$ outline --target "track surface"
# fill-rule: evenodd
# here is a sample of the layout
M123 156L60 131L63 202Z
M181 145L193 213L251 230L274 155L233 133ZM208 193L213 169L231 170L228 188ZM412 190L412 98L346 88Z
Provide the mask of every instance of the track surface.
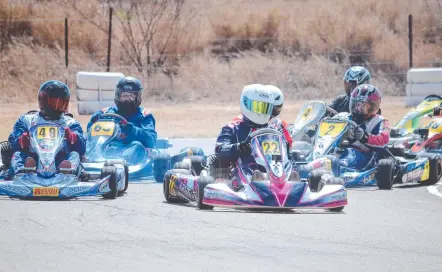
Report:
M1 213L0 218L0 271L161 271L245 271L442 271L442 198L432 194L423 186L405 186L388 191L379 191L375 188L349 190L349 204L342 213L333 213L316 210L287 213L256 213L214 208L214 211L201 211L192 206L171 205L164 202L161 184L150 183L146 184L131 184L127 194L115 200L105 200L94 198L65 201L25 201L0 198ZM207 151L212 151L213 140L183 141L173 141L176 150L184 144L204 146Z

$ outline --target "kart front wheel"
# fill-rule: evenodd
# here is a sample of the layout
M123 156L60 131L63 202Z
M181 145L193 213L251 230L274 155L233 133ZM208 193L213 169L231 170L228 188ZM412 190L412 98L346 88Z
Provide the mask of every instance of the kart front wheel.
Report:
M376 174L377 185L379 189L384 189L389 190L392 188L394 180L394 172L393 174L394 168L394 164L392 160L388 159L381 159L379 162Z
M102 168L101 177L104 178L107 176L110 176L109 183L110 192L107 193L103 195L103 198L108 199L114 199L118 196L117 181L117 174L116 167L114 166L106 166Z
M162 182L166 172L171 168L171 159L169 154L165 153L161 153L156 156L154 160L153 165L154 178L156 182Z
M171 190L174 190L174 186L176 185L171 183L175 181L175 178L171 178L174 176L176 177L175 173L176 174L190 174L189 170L181 169L172 169L168 171L167 171L164 177L163 184L163 194L165 198L165 200L169 203L185 203L188 201L182 200L178 197L174 196L171 194Z
M204 190L207 185L215 182L213 178L210 176L200 176L200 177L198 180L198 202L197 204L199 209L206 210L214 209L213 208L213 206L207 205L202 203L204 196Z
M124 166L125 178L125 185L124 189L119 192L122 193L123 193L127 191L129 183L129 171L128 166L126 161L121 159L109 159L111 160L106 160L105 165L106 166L113 166L117 164L120 164Z

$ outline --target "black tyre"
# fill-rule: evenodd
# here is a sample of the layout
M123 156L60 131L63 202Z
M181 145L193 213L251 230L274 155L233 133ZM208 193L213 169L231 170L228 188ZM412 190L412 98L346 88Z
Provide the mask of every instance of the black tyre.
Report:
M297 150L293 150L292 152L291 150L291 156L293 161L296 162L300 162L305 161L305 160L304 156L303 156L301 151Z
M103 195L103 198L108 199L114 199L118 196L117 183L117 176L116 167L114 166L106 166L102 168L101 177L104 178L110 175L109 184L110 192L107 193Z
M342 211L344 208L344 206L339 207L333 208L328 209L329 211L338 212Z
M167 171L164 177L163 186L163 194L165 198L165 200L169 203L185 203L188 202L177 197L170 194L170 183L174 174L190 174L189 170L181 169L172 169L168 171Z
M203 176L198 179L198 208L204 210L208 210L213 209L213 206L207 205L202 203L204 194L204 189L207 185L215 182L213 178L209 176Z
M327 184L332 185L345 185L345 181L341 178L337 177L333 177L327 180Z
M425 182L430 185L436 183L441 179L442 175L442 158L437 154L427 154L419 156L419 158L425 157L429 159L429 165L430 167L429 172L429 176L428 180L422 182Z
M172 169L181 169L190 170L190 165L188 163L184 162L177 162L173 165Z
M158 182L162 182L164 178L165 173L171 168L171 162L170 155L166 153L160 153L155 157L153 165L154 179Z
M200 175L201 171L204 169L203 164L205 160L205 157L203 156L195 155L193 156L188 156L187 159L188 157L191 161L191 166L194 170L196 175Z
M129 171L128 166L126 161L121 159L109 159L111 160L106 160L105 165L106 166L113 166L117 164L120 164L124 166L125 178L125 185L124 189L119 192L122 193L123 193L127 191L129 184Z
M324 183L321 178L322 178L323 175L327 174L331 174L331 172L326 170L318 169L320 170L313 170L310 174L308 178L309 186L311 191L314 192L319 192L322 188L324 184Z
M380 159L376 173L376 175L377 185L379 189L384 189L389 190L392 188L394 180L394 162L390 159Z

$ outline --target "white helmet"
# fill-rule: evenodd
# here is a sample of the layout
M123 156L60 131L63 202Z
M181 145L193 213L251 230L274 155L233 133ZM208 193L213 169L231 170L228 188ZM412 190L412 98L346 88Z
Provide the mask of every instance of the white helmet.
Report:
M275 102L274 100L274 105L272 115L272 117L275 117L279 115L282 109L284 101L284 96L281 90L277 87L273 85L266 85L266 87L273 95Z
M240 100L240 109L243 116L252 122L258 125L263 125L268 124L270 119L273 108L274 100L272 93L264 85L260 84L251 84L253 85L248 85L243 88Z

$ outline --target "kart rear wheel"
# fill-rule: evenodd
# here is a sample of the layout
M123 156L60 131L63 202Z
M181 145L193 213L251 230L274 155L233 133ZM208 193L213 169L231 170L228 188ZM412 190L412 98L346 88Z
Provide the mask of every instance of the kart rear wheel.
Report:
M339 207L333 208L328 209L329 211L338 212L342 211L344 208L344 206Z
M159 153L155 158L153 164L154 179L158 182L162 182L164 178L165 173L171 168L171 159L169 154L165 153Z
M192 156L188 156L187 158L191 160L191 166L194 170L196 174L196 175L200 175L201 171L205 168L203 168L203 163L206 157L198 155L194 155Z
M322 180L322 176L328 174L328 175L332 175L332 173L330 171L321 169L316 169L318 170L313 170L310 174L308 178L308 181L310 189L313 192L318 192L322 189L325 184L326 183Z
M429 179L425 181L428 184L432 184L436 183L441 179L442 175L442 159L439 155L435 154L428 154L424 156L419 156L420 158L425 157L429 159Z
M129 183L129 171L128 166L126 161L121 159L109 159L111 160L106 160L105 165L106 166L113 166L117 164L120 164L124 166L125 178L125 185L124 189L119 192L122 193L123 193L127 191Z
M384 189L389 190L392 188L394 180L394 162L390 159L380 159L376 173L376 175L377 185L379 189Z
M181 169L172 169L168 171L167 171L164 177L163 186L163 194L165 198L165 200L169 203L186 203L188 202L177 197L170 194L170 184L172 175L177 174L190 174L189 170Z
M198 202L197 204L199 209L204 210L209 210L213 209L213 206L207 205L202 203L204 195L204 191L205 187L209 184L215 183L214 179L212 177L208 176L201 176L198 180Z
M174 163L172 170L173 169L179 169L190 170L190 165L188 163L184 162L178 162Z
M390 147L392 148L388 148L388 149L391 153L393 156L400 157L404 157L406 156L405 152L405 148L401 147Z
M109 184L110 192L107 193L101 196L104 198L107 199L114 199L118 196L117 181L117 176L116 167L114 166L104 166L101 173L101 177L103 178L110 175Z

